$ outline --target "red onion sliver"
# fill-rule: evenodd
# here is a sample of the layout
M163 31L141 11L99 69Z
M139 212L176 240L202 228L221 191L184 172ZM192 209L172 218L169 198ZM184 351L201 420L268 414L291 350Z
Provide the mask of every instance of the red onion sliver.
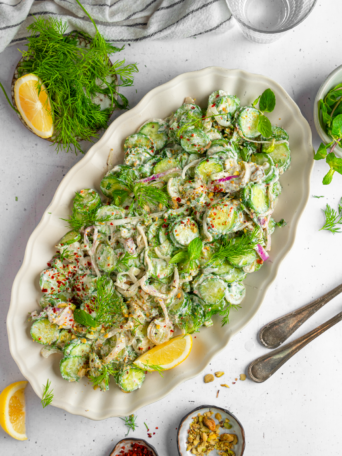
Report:
M228 176L223 178L217 179L215 179L214 182L218 182L219 183L231 180L232 179L239 177L237 176Z
M146 178L135 181L138 183L148 183L153 181L158 180L163 177L169 174L179 172L180 174L182 170L179 168L174 168L164 172L153 175Z
M260 257L263 261L267 261L269 257L269 256L264 248L259 244L257 244L256 251Z

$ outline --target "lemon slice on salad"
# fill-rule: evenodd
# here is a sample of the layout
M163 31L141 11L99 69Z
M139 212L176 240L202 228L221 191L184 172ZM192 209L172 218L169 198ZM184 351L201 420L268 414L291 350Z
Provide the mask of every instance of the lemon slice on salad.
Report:
M27 385L28 381L19 381L7 386L0 395L0 424L4 430L6 432L12 437L18 440L27 440L25 422L25 389Z
M54 131L50 100L46 89L39 78L33 74L27 74L18 79L15 83L14 90L15 103L24 121L31 130L37 135L42 138L48 138L52 136ZM38 92L38 85L41 84L40 92Z
M190 354L192 347L192 338L190 334L185 336L178 336L160 345L154 347L142 355L134 361L134 364L144 370L151 372L157 370L169 370L181 364Z

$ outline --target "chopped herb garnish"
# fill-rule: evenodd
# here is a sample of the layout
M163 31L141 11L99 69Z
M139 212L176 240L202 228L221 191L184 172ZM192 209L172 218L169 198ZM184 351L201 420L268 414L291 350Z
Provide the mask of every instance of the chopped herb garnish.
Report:
M342 232L339 226L337 225L342 225L342 197L341 199L338 207L338 211L335 210L331 208L329 204L327 204L326 208L324 211L325 217L326 219L324 224L320 230L326 230L332 232L333 234Z
M53 400L54 397L53 390L51 387L51 382L48 378L46 385L44 386L43 384L43 393L41 401L43 408L44 408L50 404Z
M136 421L137 417L133 414L127 417L121 418L125 423L125 424L128 428L128 431L126 435L127 437L131 430L134 432L138 426L136 423Z

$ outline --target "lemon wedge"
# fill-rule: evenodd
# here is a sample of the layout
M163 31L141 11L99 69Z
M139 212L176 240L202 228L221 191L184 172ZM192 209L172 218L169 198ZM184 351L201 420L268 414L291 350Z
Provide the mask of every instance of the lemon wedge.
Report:
M173 338L162 344L154 347L142 355L134 361L134 364L144 370L149 371L154 371L156 366L162 370L169 370L181 364L190 354L192 347L192 338L190 334L185 336L180 336Z
M0 395L0 424L4 430L6 432L12 437L18 440L27 440L25 422L25 389L27 385L28 381L19 381L7 386Z
M51 106L47 91L44 85L41 85L40 93L38 93L38 84L41 84L41 80L34 74L27 74L18 79L15 83L14 88L14 95L17 108L26 124L34 133L42 138L48 138L52 136L54 131L51 110Z

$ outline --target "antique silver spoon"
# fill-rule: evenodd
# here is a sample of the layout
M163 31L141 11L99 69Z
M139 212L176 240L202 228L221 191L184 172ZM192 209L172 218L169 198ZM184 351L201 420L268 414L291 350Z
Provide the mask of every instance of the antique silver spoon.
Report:
M262 327L259 333L259 340L265 347L273 349L278 347L287 339L307 320L332 299L342 292L342 284L310 303L273 321Z
M342 320L342 311L336 315L336 316L322 324L313 330L299 338L272 352L257 359L250 364L248 368L248 376L254 381L259 383L263 382L269 378L284 364L293 356L304 347L313 340Z

